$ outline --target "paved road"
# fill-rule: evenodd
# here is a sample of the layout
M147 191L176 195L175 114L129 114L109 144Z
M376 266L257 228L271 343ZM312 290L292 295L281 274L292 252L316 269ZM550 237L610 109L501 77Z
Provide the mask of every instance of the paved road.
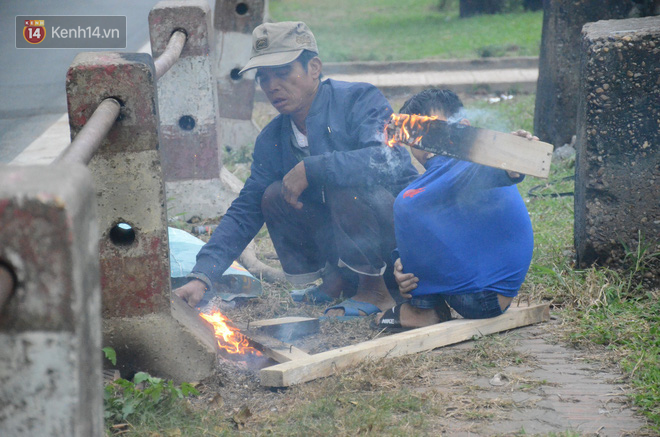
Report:
M66 111L65 77L68 67L77 53L86 50L78 49L23 49L19 50L15 48L15 15L127 15L127 51L136 51L148 41L148 13L158 0L82 0L46 2L42 0L3 0L0 4L0 52L3 57L0 68L0 163L9 162Z

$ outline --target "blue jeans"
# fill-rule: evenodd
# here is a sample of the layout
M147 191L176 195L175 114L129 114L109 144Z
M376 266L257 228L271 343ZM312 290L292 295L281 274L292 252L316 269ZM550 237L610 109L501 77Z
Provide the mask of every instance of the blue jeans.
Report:
M508 307L502 310L499 303L498 294L494 291L480 291L482 292L453 295L445 295L437 294L414 297L410 300L410 304L416 308L429 309L436 307L444 302L452 308L465 319L481 319L495 317L504 313Z

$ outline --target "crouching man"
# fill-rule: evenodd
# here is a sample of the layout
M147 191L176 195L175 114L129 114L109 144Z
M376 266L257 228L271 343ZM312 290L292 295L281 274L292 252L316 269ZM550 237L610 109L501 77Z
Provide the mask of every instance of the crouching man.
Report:
M188 283L173 291L194 306L254 237L265 222L286 276L293 284L307 284L319 278L324 279L322 285L299 291L298 296L302 299L331 301L342 294L354 297L326 310L329 316L367 315L376 313L392 306L394 302L387 285L396 290L389 253L395 248L393 213L394 198L417 174L405 149L399 146L392 148L383 145L383 128L393 111L384 96L373 85L321 79L322 65L313 34L303 22L264 23L254 30L251 58L241 73L256 68L256 80L279 115L266 126L256 140L251 175L208 242L199 253Z
M524 280L531 262L533 247L533 232L528 212L516 186L525 177L516 173L433 154L412 147L413 154L427 171L402 191L394 203L395 231L399 256L395 263L395 275L401 296L408 300L378 315L378 328L395 331L426 326L448 320L451 306L461 317L475 319L495 317L506 311ZM463 115L463 104L452 91L432 89L417 94L404 104L401 113L435 116L447 121L469 124ZM538 140L526 131L517 131L516 135Z

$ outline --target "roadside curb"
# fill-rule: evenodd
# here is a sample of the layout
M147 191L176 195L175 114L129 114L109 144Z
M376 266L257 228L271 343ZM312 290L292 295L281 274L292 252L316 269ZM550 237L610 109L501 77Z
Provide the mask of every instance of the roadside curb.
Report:
M459 93L489 93L493 94L512 93L535 93L538 77L538 57L512 57L510 58L489 58L446 60L430 60L403 62L355 62L327 63L322 67L325 77L342 81L370 83L377 87L389 98L407 96L429 88L449 88ZM260 102L267 102L266 97L257 85L255 99Z
M491 58L457 59L410 61L388 62L347 62L323 63L323 72L328 75L337 74L376 74L399 73L410 73L430 71L488 70L511 69L538 69L538 57L512 57L508 58Z

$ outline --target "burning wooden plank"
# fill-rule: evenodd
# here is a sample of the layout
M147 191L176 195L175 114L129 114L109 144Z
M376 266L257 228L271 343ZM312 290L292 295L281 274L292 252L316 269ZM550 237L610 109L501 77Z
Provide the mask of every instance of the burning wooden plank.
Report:
M171 309L173 318L175 319L188 330L210 351L217 353L219 350L212 325L200 317L197 311L189 306L185 301L173 293L171 299Z
M304 351L290 344L288 344L274 338L254 332L248 332L243 334L250 342L254 347L263 352L264 355L279 363L283 363L303 359L311 356Z
M172 294L172 311L173 317L189 330L209 349L219 354L224 358L234 361L247 361L248 356L257 357L262 354L279 363L310 356L301 350L278 340L254 333L246 335L240 332L239 328L218 312L219 315L203 315L189 305L178 296ZM235 337L231 341L228 337Z
M481 336L529 325L549 320L549 304L541 304L536 306L512 308L502 315L495 318L475 320L460 319L416 329L313 355L297 360L262 369L260 373L262 386L285 387L331 375L338 371L355 365L367 359L401 356L425 351L471 339L475 336Z
M397 143L403 144L436 154L542 178L547 178L549 174L553 148L551 144L539 141L532 141L515 135L448 122L433 117L403 114L393 114L391 119L385 130L388 144L392 146Z

